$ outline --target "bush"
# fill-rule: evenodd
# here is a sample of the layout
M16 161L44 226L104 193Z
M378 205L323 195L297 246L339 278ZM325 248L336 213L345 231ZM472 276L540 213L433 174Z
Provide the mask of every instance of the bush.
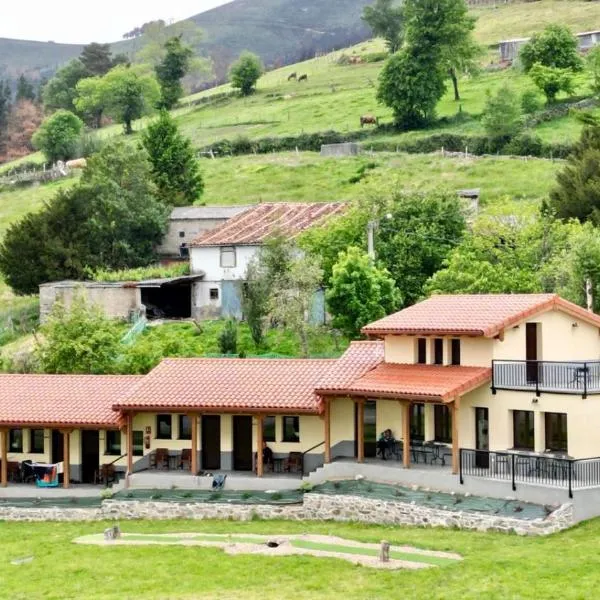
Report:
M546 96L548 103L552 103L556 100L556 96L562 91L568 94L573 94L573 71L561 68L545 66L540 63L536 63L530 70L529 73L534 83Z
M510 155L525 156L542 156L544 151L543 141L537 136L527 133L523 133L508 142L503 149L503 152Z
M238 60L231 66L229 75L232 87L239 90L243 96L247 96L253 93L255 89L256 83L264 71L264 67L259 57L251 52L245 51L240 56Z
M84 126L83 121L73 113L65 110L59 110L44 121L38 130L34 135L32 141L35 148L43 152L48 161L53 162L75 158L81 133Z
M519 58L524 70L528 72L538 63L544 66L562 69L568 69L578 71L582 69L582 62L578 52L578 42L576 38L567 26L559 24L549 24L541 33L535 34L527 44L520 51Z
M505 85L498 89L495 95L491 95L488 91L486 102L482 116L482 123L487 135L493 138L509 139L520 131L523 125L522 119L521 108L518 95L509 87Z
M105 142L97 134L83 133L78 140L76 154L80 158L87 158L101 151L105 145Z
M368 63L376 63L385 61L389 57L389 53L385 51L378 52L368 53L361 56L363 62Z
M238 340L238 330L237 323L232 320L228 320L219 337L219 347L222 354L229 355L237 354Z
M537 92L533 90L526 90L521 97L521 108L524 114L530 115L537 112L543 108L543 102L541 101Z

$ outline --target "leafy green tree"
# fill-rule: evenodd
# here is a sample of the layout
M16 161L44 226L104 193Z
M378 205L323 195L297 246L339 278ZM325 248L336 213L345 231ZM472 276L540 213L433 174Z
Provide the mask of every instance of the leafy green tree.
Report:
M580 138L567 160L567 164L557 175L557 184L550 194L550 203L558 218L565 219L575 218L583 222L589 220L600 226L600 124L595 118L585 117L585 125Z
M77 294L68 310L61 302L56 303L48 319L41 329L42 336L37 350L41 371L50 374L108 374L114 372L115 360L120 350L120 332L116 323L106 318L98 308L88 305L82 294Z
M192 49L183 43L180 37L173 37L166 42L165 46L166 50L166 54L161 62L155 69L157 77L161 90L161 98L159 104L159 108L170 110L174 107L183 95L183 88L181 81L187 73L190 67L190 62L194 54Z
M122 269L145 266L156 260L155 248L161 241L167 228L168 210L156 197L156 190L151 181L150 168L145 152L130 147L121 142L113 142L91 157L78 185L57 194L40 212L28 215L9 228L0 246L0 271L14 291L21 294L34 294L41 283L63 279L83 279L91 270L108 269Z
M366 253L357 247L351 247L345 252L340 253L338 263L334 265L331 285L326 294L327 307L333 316L332 325L350 338L359 338L361 328L367 324L391 313L398 309L400 304L400 296L394 281L385 269L381 269L374 265Z
M103 79L103 87L106 101L105 112L124 125L125 134L129 135L133 133L132 121L152 113L160 95L160 88L154 76L146 74L141 70L134 67L117 66L106 74Z
M60 160L68 160L74 158L77 150L77 146L84 125L80 118L68 111L64 110L59 110L44 121L38 130L34 135L32 140L35 148L42 151L48 161L53 162Z
M44 87L42 91L42 97L44 106L46 110L55 110L62 109L76 112L75 101L77 96L76 87L78 82L89 75L87 69L80 60L75 59L59 70L48 82Z
M191 142L179 132L177 124L167 111L163 109L158 120L150 125L144 132L142 138L142 143L148 154L152 170L152 178L157 187L159 196L167 205L176 206L184 206L192 204L199 198L203 190L203 181Z
M79 81L76 88L77 94L75 101L76 108L79 114L83 115L89 123L93 124L94 127L99 129L102 125L102 118L108 102L105 79L101 77L89 77Z
M15 96L16 102L27 100L33 102L36 100L36 94L32 83L21 73L17 84L16 97Z
M593 91L596 96L600 95L600 46L597 46L590 50L586 60L587 68L592 80L591 85Z
M400 127L407 128L421 127L433 120L435 116L435 107L445 92L444 76L440 59L412 46L398 52L389 58L379 75L379 84L377 92L377 99L393 110L395 123Z
M582 70L583 64L578 52L578 41L567 26L559 24L549 24L541 33L535 34L527 44L520 50L519 57L524 69L528 72L538 63L546 67L576 71Z
M247 96L253 93L257 82L264 70L261 60L258 56L248 51L244 51L240 56L236 62L231 65L229 75L231 84L233 88L238 89L243 96Z
M271 287L269 283L265 269L258 259L253 259L247 266L243 282L240 282L240 297L243 316L247 323L256 349L261 348L264 341L265 325L269 312Z
M572 94L574 90L573 83L573 70L546 66L536 62L529 71L529 75L536 86L543 92L547 99L548 103L553 103L556 99L557 94L563 91L568 94Z
M12 93L11 92L10 86L7 81L0 80L0 157L4 154L6 147L6 142L9 119L11 108Z
M482 124L488 136L498 140L503 140L507 141L519 133L523 127L523 122L521 104L519 97L512 88L505 84L497 90L493 96L488 90L485 106L482 115Z
M390 53L395 53L401 48L403 40L403 30L404 20L402 6L400 5L394 6L394 0L375 0L374 4L364 8L362 18L369 26L375 36L383 38Z
M89 77L103 76L114 66L110 46L109 44L100 44L94 42L85 46L79 58L86 70Z

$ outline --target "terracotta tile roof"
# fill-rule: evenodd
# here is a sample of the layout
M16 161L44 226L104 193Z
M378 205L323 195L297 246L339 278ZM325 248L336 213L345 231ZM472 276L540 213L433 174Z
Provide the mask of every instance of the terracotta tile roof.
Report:
M336 361L327 373L319 382L317 386L317 393L328 394L338 391L346 390L352 383L384 361L384 342L380 341L355 341L350 344L350 346L341 358Z
M277 229L289 237L295 236L326 218L344 211L347 205L343 203L333 203L265 203L257 205L232 218L222 225L212 230L203 233L189 244L192 247L234 245L259 245Z
M61 375L0 375L0 425L39 426L83 426L116 427L119 422L119 415L112 410L112 405L132 389L143 378L139 376L62 375Z
M200 409L217 412L236 412L311 413L318 414L322 408L315 392L316 385L330 369L335 360L325 359L200 359L165 359L133 389L129 395L119 402L115 402L114 409L160 409L179 410Z
M382 397L431 400L447 402L482 385L491 380L491 368L479 367L418 365L383 363L357 380L349 386L345 392L349 395Z
M559 310L570 314L600 328L600 317L554 294L493 294L491 295L445 295L433 296L422 302L366 326L362 330L364 334L373 335L398 334L447 335L466 335L492 337L497 335L506 327L512 326L534 315L552 310Z

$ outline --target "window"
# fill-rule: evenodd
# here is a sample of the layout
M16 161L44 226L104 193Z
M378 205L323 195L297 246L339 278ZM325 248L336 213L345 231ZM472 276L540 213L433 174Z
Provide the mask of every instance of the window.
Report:
M106 435L105 454L108 455L121 456L121 431L107 430Z
M567 415L563 413L545 413L545 448L552 451L567 452L568 447L567 440Z
M35 454L40 454L44 453L45 446L44 439L44 429L31 429L30 432L30 453Z
M192 434L191 423L190 418L186 415L179 415L179 440L191 440Z
M531 411L513 411L513 445L515 449L530 450L534 450L534 413Z
M235 247L221 247L220 252L220 266L223 268L234 268L236 265L236 252Z
M410 434L411 440L424 441L424 404L413 404L411 407L411 411Z
M283 417L283 442L292 442L296 443L300 441L299 432L299 417L295 416L296 417Z
M434 405L434 438L436 442L448 443L452 443L452 428L451 413L448 406L444 405Z
M9 451L12 452L23 453L23 429L11 429L9 433Z
M451 339L451 365L461 365L461 343L460 339Z
M266 416L263 421L263 440L267 442L276 442L276 416Z
M179 238L185 238L185 231L181 230L178 232Z
M157 415L157 422L156 439L172 439L172 422L171 415L166 415Z
M217 288L210 288L209 292L209 296L210 300L214 301L219 300L219 289Z
M427 340L424 338L418 338L417 343L417 364L426 364L427 360Z
M133 455L136 456L144 456L144 431L133 431L132 435Z
M439 365L443 365L443 348L444 340L439 338L434 340L434 364Z

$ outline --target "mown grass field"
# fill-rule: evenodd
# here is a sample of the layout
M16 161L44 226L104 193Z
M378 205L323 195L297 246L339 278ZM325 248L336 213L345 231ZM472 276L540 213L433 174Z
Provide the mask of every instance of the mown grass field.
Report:
M275 557L244 555L228 556L218 549L174 546L99 547L74 545L71 541L80 536L101 532L106 523L0 523L0 586L2 597L14 599L130 599L143 597L149 600L204 598L225 600L288 599L307 600L393 598L445 600L524 600L585 599L597 597L600 575L597 542L600 531L600 521L595 519L564 533L545 538L523 538L511 535L442 530L321 523L263 522L135 521L120 524L125 532L154 534L183 532L261 534L309 533L334 535L363 542L377 543L384 538L394 545L409 545L425 549L455 552L463 556L463 561L446 566L418 571L385 571L355 566L343 560L305 556ZM11 560L34 556L30 564L12 565Z

